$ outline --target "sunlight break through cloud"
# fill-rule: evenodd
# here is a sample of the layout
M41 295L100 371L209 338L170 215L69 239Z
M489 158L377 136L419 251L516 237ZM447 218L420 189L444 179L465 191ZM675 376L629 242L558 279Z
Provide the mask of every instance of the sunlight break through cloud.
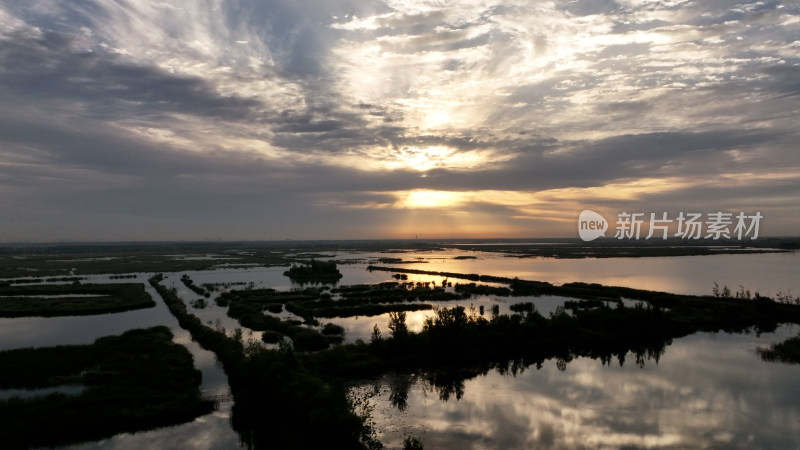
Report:
M532 227L531 222L565 225L565 218L590 205L602 209L764 209L766 234L796 234L800 227L800 196L797 116L800 98L800 6L790 2L593 1L511 2L354 1L222 0L175 1L37 0L0 5L0 101L9 106L0 111L0 205L14 217L0 227L7 240L190 239L347 238L406 235L396 224L415 219L403 199L410 192L449 192L458 208L438 213L443 228L499 236L572 235L572 228ZM617 187L650 182L631 197ZM552 192L560 192L560 202L535 203ZM466 216L482 218L469 226L453 227ZM505 192L475 201L472 193ZM532 203L517 206L517 196Z

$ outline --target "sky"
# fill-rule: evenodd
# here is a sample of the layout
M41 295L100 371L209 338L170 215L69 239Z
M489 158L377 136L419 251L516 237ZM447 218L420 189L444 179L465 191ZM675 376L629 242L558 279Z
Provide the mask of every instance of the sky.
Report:
M545 237L578 237L577 220L582 210L592 209L611 221L622 212L663 213L761 213L761 236L800 235L800 2L597 0L554 1L310 0L71 0L0 0L0 241L212 240Z

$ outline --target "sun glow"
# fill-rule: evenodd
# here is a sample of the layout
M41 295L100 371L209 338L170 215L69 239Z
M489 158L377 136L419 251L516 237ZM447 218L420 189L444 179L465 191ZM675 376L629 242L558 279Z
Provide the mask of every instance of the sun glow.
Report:
M452 208L463 204L465 200L465 193L459 192L438 191L430 190L413 190L402 193L396 205L401 208L410 209L443 208Z
M673 177L659 179L655 178L641 179L586 188L563 188L535 191L484 190L464 191L453 191L426 189L418 189L392 192L396 200L393 204L386 204L382 206L398 209L423 209L434 208L452 210L469 208L478 205L491 205L500 206L529 215L536 214L543 218L548 217L560 220L566 218L575 219L571 216L585 204L609 199L628 200L637 200L654 193L663 193L675 189L686 189L702 184L689 179ZM558 211L563 211L565 216L559 216Z
M452 148L444 146L429 146L425 147L403 147L399 149L392 150L383 164L386 168L394 170L399 169L410 169L421 172L425 172L435 169L471 169L485 166L491 163L503 162L509 159L508 155L500 156L491 150L480 150L458 151Z
M444 127L452 121L451 115L449 113L441 111L431 111L425 115L424 123L425 129L431 129Z

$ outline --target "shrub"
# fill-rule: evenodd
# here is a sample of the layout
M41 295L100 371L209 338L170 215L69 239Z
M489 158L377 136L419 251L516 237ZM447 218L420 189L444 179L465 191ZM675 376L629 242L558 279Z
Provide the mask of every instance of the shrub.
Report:
M322 330L322 334L329 336L332 335L342 335L345 333L345 329L341 326L331 323L327 323Z
M267 305L266 309L270 312L273 313L278 314L282 312L283 310L283 305L279 303L274 303Z
M297 332L292 335L292 341L295 350L302 351L313 351L322 350L328 348L329 342L325 336L315 330L309 329L304 329Z
M407 437L403 443L403 450L423 450L424 448L422 441L418 438L414 437Z
M275 343L279 342L282 338L283 334L277 331L272 330L268 330L263 332L262 337L262 341L266 343Z
M393 311L389 313L390 322L389 320L388 327L393 338L402 338L408 335L409 331L406 322L406 311L401 311L397 312Z

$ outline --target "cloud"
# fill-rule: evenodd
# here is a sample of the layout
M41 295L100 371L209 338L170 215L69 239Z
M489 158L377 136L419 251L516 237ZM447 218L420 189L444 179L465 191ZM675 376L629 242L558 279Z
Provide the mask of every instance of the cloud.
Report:
M459 400L431 401L437 388L419 379L408 392L407 409L400 413L390 406L385 380L380 381L374 418L388 445L399 443L410 429L424 429L425 444L456 443L463 448L501 447L506 448L572 448L577 443L597 447L687 447L730 446L735 442L753 441L764 447L781 446L791 440L791 433L783 432L797 427L793 405L788 397L774 398L760 389L766 378L773 387L790 389L794 381L790 370L777 370L774 366L752 365L753 347L760 344L750 336L716 334L712 336L699 334L675 340L658 360L643 357L644 367L638 367L633 354L622 355L625 364L618 365L616 359L601 368L596 359L575 357L560 372L554 360L544 361L541 368L530 367L514 375L494 370L453 381L460 384L464 396ZM739 409L749 411L783 411L783 414L731 414ZM402 426L385 426L401 422Z
M789 234L795 222L796 201L779 194L762 174L798 171L796 115L800 53L796 40L800 7L778 3L674 2L461 2L448 6L422 1L325 2L288 1L114 2L90 0L62 3L41 0L0 6L0 101L15 108L0 112L0 180L7 205L18 208L19 223L7 229L9 239L46 239L19 225L31 200L47 207L26 214L45 221L53 192L72 193L70 220L80 229L81 214L132 211L129 223L193 219L199 233L228 235L225 229L255 230L244 222L305 220L330 226L308 226L308 238L316 228L345 236L352 214L384 224L409 211L397 204L398 193L420 190L439 192L519 192L523 197L572 188L577 204L582 195L641 180L673 181L694 178L707 194L693 196L694 203L720 201L730 187L713 181L752 177L747 187L772 208L780 233ZM461 202L462 213L498 214L495 226L507 234L523 210L498 200ZM674 204L685 194L683 182L657 193L660 202ZM243 222L223 228L203 216L222 210ZM178 235L156 225L152 232ZM567 213L560 210L551 215L556 222ZM132 230L121 225L115 237Z
M181 113L233 120L244 118L261 103L256 100L218 94L210 83L200 78L170 74L157 67L136 65L121 61L120 57L102 49L89 51L80 47L80 42L72 35L49 31L40 37L30 38L21 33L6 36L0 55L4 70L0 70L0 83L14 95L29 102L61 100L74 103L88 115L107 118L112 114L124 119L134 114L157 118L165 113Z

